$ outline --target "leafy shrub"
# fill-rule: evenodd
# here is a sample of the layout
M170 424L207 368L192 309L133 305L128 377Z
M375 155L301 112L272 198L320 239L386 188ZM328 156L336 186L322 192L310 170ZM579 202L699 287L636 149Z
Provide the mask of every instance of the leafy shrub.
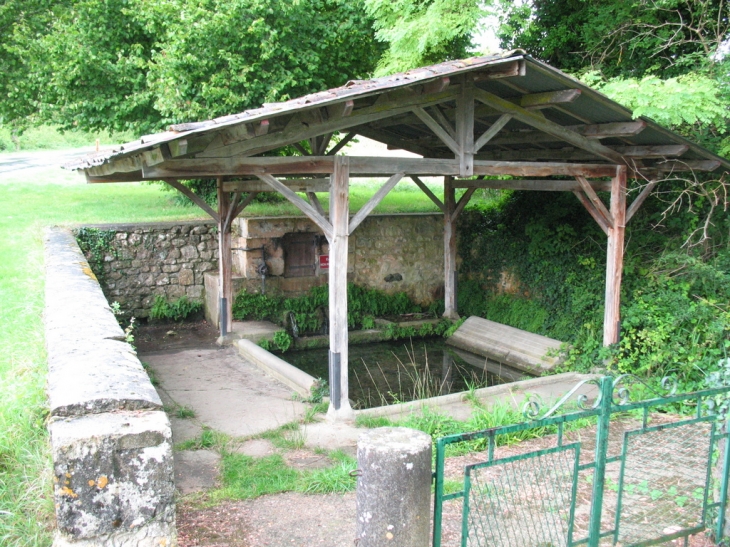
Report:
M152 307L150 310L150 318L160 320L164 320L181 321L201 311L203 306L202 303L188 300L187 296L183 296L176 300L169 302L163 297L159 295L156 296Z
M74 234L80 249L86 258L92 271L100 282L104 279L105 275L104 268L105 257L110 254L113 258L117 256L116 250L112 244L115 239L117 233L113 230L102 230L95 228L82 227L76 230Z
M274 333L273 340L274 343L281 352L284 353L290 348L293 341L292 337L287 332L282 330Z

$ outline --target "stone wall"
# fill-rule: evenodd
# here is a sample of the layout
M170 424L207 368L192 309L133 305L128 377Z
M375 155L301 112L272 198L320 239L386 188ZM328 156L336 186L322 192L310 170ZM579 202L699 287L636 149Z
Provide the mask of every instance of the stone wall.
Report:
M118 302L122 310L138 318L147 317L157 294L168 300L175 300L184 295L194 301L202 301L204 296L204 273L218 268L218 244L215 224L206 224L198 222L188 222L117 225L96 225L88 227L115 232L114 242L104 258L103 272L100 276L104 293L110 302Z
M48 366L49 427L53 462L53 488L57 525L54 547L168 547L176 544L172 443L170 424L159 398L132 347L128 343L71 232L55 229L46 234L46 292L45 323Z

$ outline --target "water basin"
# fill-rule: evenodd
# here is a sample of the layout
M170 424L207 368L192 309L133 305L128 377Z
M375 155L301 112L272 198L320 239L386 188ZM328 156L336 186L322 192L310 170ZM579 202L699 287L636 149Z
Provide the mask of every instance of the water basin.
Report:
M527 373L462 350L447 346L442 338L381 342L349 346L349 396L355 408L367 408L466 391L473 387L477 388L512 382L531 377ZM328 378L328 349L322 348L289 352L281 356L285 361L317 378Z

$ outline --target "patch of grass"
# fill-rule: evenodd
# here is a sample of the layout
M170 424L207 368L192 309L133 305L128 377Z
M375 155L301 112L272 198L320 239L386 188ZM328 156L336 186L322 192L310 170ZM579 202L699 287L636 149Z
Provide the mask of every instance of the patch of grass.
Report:
M158 380L154 371L151 367L147 362L141 361L141 363L150 380L151 384L156 387L159 386L159 380Z
M181 419L186 419L195 418L196 416L195 410L193 408L183 405L178 405L174 412L174 416Z
M270 440L276 447L289 450L297 450L303 448L305 444L306 438L304 431L300 429L300 423L295 421L283 425L278 428L270 430L258 435L258 437Z
M356 459L338 450L329 453L329 457L337 462L333 467L312 471L306 474L303 474L297 486L298 490L305 493L317 494L332 493L342 493L354 490L356 485L356 478L351 473L357 469L357 463Z
M223 451L229 445L231 438L226 434L207 427L204 427L201 433L198 437L179 443L174 448L179 451L188 450L201 450L205 449Z
M47 368L43 326L44 284L43 230L45 226L57 224L156 221L190 218L204 218L202 212L173 206L160 188L143 184L87 185L80 175L55 168L43 168L30 171L13 172L0 176L0 238L0 379L0 510L10 513L0 516L0 544L4 547L38 547L50 545L54 523L50 454L45 419L48 412L45 390Z
M273 455L261 458L255 458L241 454L233 453L225 453L222 458L221 465L221 479L224 485L222 489L211 493L211 499L245 499L257 497L262 495L294 490L299 479L299 472L287 466L281 455Z
M387 417L379 416L357 415L355 421L355 425L358 427L366 428L389 427L395 424Z

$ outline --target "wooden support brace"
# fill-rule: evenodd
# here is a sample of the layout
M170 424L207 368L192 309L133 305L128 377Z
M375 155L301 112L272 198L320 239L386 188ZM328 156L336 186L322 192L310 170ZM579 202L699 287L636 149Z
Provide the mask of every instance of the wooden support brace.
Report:
M613 220L613 227L609 230L608 239L606 275L605 310L604 318L604 347L619 342L620 320L620 301L624 248L624 242L626 218L626 170L625 166L618 166L616 176L612 179L611 202L611 212Z
M324 233L327 238L331 240L332 234L332 226L329 221L317 212L315 208L299 196L280 181L272 176L267 174L262 174L257 176L287 198L293 204L315 223Z
M576 178L593 205L601 216L602 216L609 228L613 227L613 220L611 214L597 195L594 189L588 182L586 178L578 175Z
M216 223L220 223L220 215L208 205L201 197L196 194L189 188L177 180L173 179L165 179L165 182L186 196L203 210L210 216L211 216Z
M468 188L462 196L457 203L451 216L452 223L455 223L458 217L468 203L470 199L475 192L476 188Z
M323 218L327 218L325 212L315 192L307 192L306 194L308 199L310 203Z
M326 153L326 155L335 155L351 141L351 140L358 134L354 132L350 132L334 146L331 150Z
M413 181L433 202L443 213L445 210L444 203L428 188L418 176L412 175L410 177Z
M574 190L573 192L586 209L591 215L605 234L608 235L610 227L606 220L596 209L582 190Z
M476 153L493 138L497 135L512 118L511 114L503 114L491 127L480 136L474 144L474 153Z
M238 206L234 212L233 219L239 216L248 205L255 199L259 192L250 192L246 197Z
M448 132L421 107L415 107L413 110L414 114L427 126L431 129L436 136L449 148L450 148L455 155L460 156L461 150L456 141L450 136Z
M389 178L388 180L370 199L358 212L352 219L349 224L349 230L348 235L352 235L354 231L395 186L403 177L404 173L397 173Z
M241 192L235 192L234 197L232 202L230 202L225 215L225 219L223 223L223 231L230 231L231 223L234 217L234 213L238 206L241 195Z
M631 204L627 211L626 216L626 223L628 223L641 206L646 199L654 188L658 183L658 180L652 180L643 188L641 192L637 197Z

